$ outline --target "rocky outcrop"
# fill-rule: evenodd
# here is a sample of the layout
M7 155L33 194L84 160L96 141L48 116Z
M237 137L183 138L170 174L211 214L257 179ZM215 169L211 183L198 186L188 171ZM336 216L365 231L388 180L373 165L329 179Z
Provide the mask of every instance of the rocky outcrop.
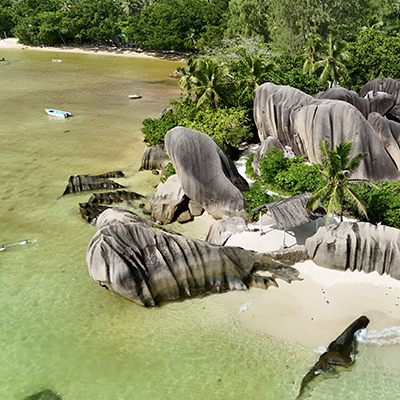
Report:
M368 121L372 126L379 136L385 148L392 158L396 165L400 167L400 123L390 120L382 116L378 113L371 113L368 117Z
M307 239L305 244L309 258L316 264L322 267L339 270L363 271L367 273L377 271L380 275L387 274L396 279L400 279L400 230L382 225L378 226L362 222L343 222L337 225L331 225L327 227L321 227L314 236Z
M49 389L47 389L29 396L24 398L24 400L62 400L61 396Z
M197 296L234 290L246 290L251 287L267 288L271 285L277 286L275 279L279 278L289 282L298 278L299 272L293 268L275 262L265 255L235 247L224 247L185 237L167 230L155 228L151 221L128 211L119 209L108 209L101 214L97 222L98 230L88 246L86 258L90 276L103 287L142 306L157 306L168 301L181 300ZM270 271L270 276L258 276L256 271Z
M399 120L400 120L400 82L394 79L390 78L377 78L366 83L361 89L359 93L359 97L371 97L375 96L380 92L388 93L396 98L396 105L390 110L390 114Z
M224 216L220 219L215 221L210 227L206 237L206 242L222 245L227 241L232 234L247 231L248 229L246 222L243 218L237 217L232 217Z
M165 183L160 183L157 187L157 191L144 206L143 211L146 214L150 214L153 221L158 221L158 223L165 224L172 222L179 214L187 210L189 200L182 187L177 175L176 174L169 177Z
M283 146L290 146L296 155L306 154L310 162L322 163L321 152L318 146L322 140L327 139L333 147L346 140L352 140L354 144L351 157L358 153L365 152L369 155L351 177L356 178L367 179L373 181L400 179L400 174L393 160L387 152L379 136L364 117L361 112L349 103L337 100L318 100L296 89L286 86L281 86L269 83L260 86L256 91L254 106L254 116L261 142L270 136L277 138Z
M70 175L68 179L68 183L63 195L85 191L105 189L110 190L124 188L124 186L120 184L109 179L108 178L112 177L117 178L124 177L124 174L120 171L115 171L104 174L98 175Z
M98 193L92 194L88 201L84 203L79 203L79 207L81 215L83 219L90 223L94 223L99 215L108 208L107 205L110 205L123 202L125 201L129 202L133 200L144 198L145 197L135 192L130 192L123 190L118 190L114 192L110 192Z
M356 340L355 336L358 331L367 327L370 321L366 316L361 316L346 328L338 338L329 344L327 351L322 354L316 363L308 373L304 377L302 381L298 399L303 398L307 391L307 389L310 389L309 385L315 378L323 373L332 372L337 366L348 367L353 363L356 351Z
M166 152L162 144L159 144L155 146L150 146L146 147L142 158L140 170L164 170L165 166L168 164L169 160Z
M347 102L355 106L363 115L367 119L370 113L375 112L379 113L380 115L384 115L396 105L396 98L388 93L380 92L373 96L368 98L360 97L356 92L337 86L326 91L317 93L313 98L320 99L324 99L339 100Z
M241 192L249 189L248 183L238 172L234 164L212 138L200 132L183 127L176 127L167 132L165 139L165 144L167 152L180 180L183 190L188 197L202 206L209 214L218 219L224 215L237 216L248 219L245 209L245 200Z

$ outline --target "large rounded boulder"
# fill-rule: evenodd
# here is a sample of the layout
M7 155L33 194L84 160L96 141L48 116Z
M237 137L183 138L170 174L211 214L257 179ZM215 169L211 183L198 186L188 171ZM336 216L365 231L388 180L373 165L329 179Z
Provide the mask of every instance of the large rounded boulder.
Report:
M362 222L343 222L337 225L333 225L319 228L316 234L306 240L305 244L309 258L313 260L315 264L327 268L345 271L345 270L370 272L377 271L380 275L387 274L396 279L400 279L400 230L382 225L378 226Z
M198 131L179 126L168 131L165 137L165 146L169 157L177 173L183 189L187 196L199 204L216 219L220 219L224 215L241 217L247 220L248 216L245 210L245 199L241 192L249 189L248 183L238 172L234 164L212 138Z
M180 300L202 295L225 292L231 290L246 290L251 287L267 288L271 285L277 286L275 278L281 278L288 282L298 279L299 272L294 268L275 262L269 256L237 247L224 247L185 237L168 230L156 228L153 222L126 210L111 208L103 212L98 219L97 224L98 230L88 246L86 259L90 275L99 285L142 306L156 306L169 301ZM269 276L258 275L256 271L268 271Z
M360 111L350 103L339 100L319 100L305 94L297 89L289 87L267 83L260 86L256 91L254 107L254 116L261 142L269 136L276 138L284 146L290 146L296 155L306 154L310 162L322 163L322 157L319 145L321 141L327 139L332 148L344 141L353 141L352 157L358 153L368 153L369 155L351 177L374 181L387 180L400 180L400 174L395 163L386 150L380 137Z

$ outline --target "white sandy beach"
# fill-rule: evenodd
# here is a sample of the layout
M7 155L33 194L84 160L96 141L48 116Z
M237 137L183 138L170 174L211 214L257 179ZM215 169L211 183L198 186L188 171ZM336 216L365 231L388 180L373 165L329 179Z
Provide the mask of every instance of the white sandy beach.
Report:
M239 316L239 321L246 329L276 336L287 340L296 342L306 347L315 348L323 343L327 346L334 339L352 322L360 316L365 315L371 320L367 330L380 330L395 326L400 326L400 282L388 276L380 276L376 271L370 274L348 271L344 272L327 269L318 266L310 260L294 265L300 272L301 281L295 281L290 284L278 279L279 288L272 287L265 291L257 291L251 302ZM263 234L256 232L246 232L232 235L225 245L235 245L260 252L278 250L283 244L283 232L273 227L274 221L270 220L263 227ZM285 244L289 247L296 244L296 239L287 233L285 239Z
M121 48L113 47L100 47L85 45L77 47L71 46L36 46L20 44L17 38L9 38L5 39L0 39L0 49L18 49L25 50L25 49L42 51L57 52L84 53L90 54L119 56L132 57L150 57L167 58L165 59L173 58L172 54L167 52L163 53L155 52L150 52L127 48L125 47ZM181 57L173 57L177 60Z

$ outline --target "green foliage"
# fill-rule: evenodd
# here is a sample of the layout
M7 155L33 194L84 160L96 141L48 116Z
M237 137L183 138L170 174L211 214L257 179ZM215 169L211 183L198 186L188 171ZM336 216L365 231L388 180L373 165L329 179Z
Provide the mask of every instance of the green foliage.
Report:
M265 184L272 186L274 186L275 178L278 173L282 171L286 171L289 163L288 159L284 157L282 150L278 149L273 146L266 152L265 156L260 159L260 181Z
M318 164L306 164L302 155L289 161L290 166L286 170L278 172L274 181L275 188L281 192L290 195L294 195L304 193L315 193L322 187L323 183L320 173L321 166Z
M252 163L254 158L254 154L252 152L248 157L246 161L245 170L246 175L253 179L255 179L257 178L254 170L252 166Z
M322 188L313 194L306 204L306 208L310 209L314 209L321 205L327 204L327 212L326 219L328 219L330 213L338 213L342 222L343 218L343 213L345 201L349 202L355 206L362 215L367 216L366 206L354 190L354 186L362 186L369 187L373 186L369 181L350 178L351 174L358 168L364 158L369 155L366 153L358 153L350 160L350 154L353 148L353 141L344 141L339 144L332 150L329 149L331 144L326 140L322 140L319 146L322 154L322 159L323 163L321 173L326 182Z
M0 38L4 38L6 36L3 34L10 36L12 30L14 25L13 20L12 0L0 0Z
M259 218L259 211L251 211L255 208L264 204L272 202L282 198L281 196L277 195L268 194L267 188L259 182L255 182L251 186L249 191L243 192L246 201L246 205L245 210L246 208L247 213L252 220L257 221Z
M142 131L145 136L145 140L148 146L155 146L159 143L164 141L165 134L174 127L178 125L178 119L174 112L168 112L163 117L159 119L148 118L142 121L143 126Z
M359 187L355 188L355 191L365 204L368 212L368 221L375 224L379 223L399 229L400 229L400 181L395 182L383 181L375 184L375 187ZM367 218L361 214L352 206L351 211L359 218L365 221Z
M349 44L349 51L351 55L349 66L348 68L350 76L349 86L354 90L358 90L369 81L381 77L390 77L394 79L400 79L400 38L387 36L385 33L372 28L362 30L359 34L355 43Z
M172 163L170 161L166 166L164 170L163 176L161 180L162 183L165 183L169 177L176 174L176 171Z
M258 36L262 38L264 42L268 42L269 38L268 28L265 22L267 15L267 5L265 1L261 0L229 0L229 15L227 23L227 28L225 33L228 38L233 38L238 35L247 38Z
M153 146L163 141L166 133L172 128L176 126L184 126L188 128L197 130L208 135L214 139L226 152L230 146L234 147L251 138L252 135L248 127L248 119L245 109L237 108L226 108L222 109L206 108L199 109L193 101L187 99L182 102L172 102L174 108L172 112L168 113L161 119L144 119L142 131L145 135L145 140L149 146Z

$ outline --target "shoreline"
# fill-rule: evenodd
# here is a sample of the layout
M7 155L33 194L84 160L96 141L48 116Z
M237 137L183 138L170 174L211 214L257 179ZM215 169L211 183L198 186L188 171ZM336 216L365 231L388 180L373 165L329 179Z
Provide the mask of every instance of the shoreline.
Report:
M76 45L72 46L66 45L60 46L30 45L20 44L18 38L8 38L4 39L0 39L0 49L33 50L37 51L60 52L78 53L102 55L106 55L128 57L153 58L162 59L170 61L184 61L187 56L183 53L168 51L148 51L136 50L126 47L120 47L122 48L104 46L86 45L78 46Z
M283 280L277 279L278 288L271 287L267 290L250 290L251 300L243 304L236 320L245 329L251 332L270 335L314 349L323 346L327 346L341 334L347 326L363 314L371 320L366 331L381 331L385 329L400 326L400 282L387 275L380 276L377 272L370 273L332 270L318 266L310 259L296 264L292 266L299 270L302 281L294 281L289 284ZM263 226L263 236L258 232L245 232L233 234L228 240L226 246L237 246L260 252L276 251L282 246L284 233L278 229L270 222ZM298 243L294 237L286 234L285 239L286 245L290 247ZM400 327L395 339L400 344Z

